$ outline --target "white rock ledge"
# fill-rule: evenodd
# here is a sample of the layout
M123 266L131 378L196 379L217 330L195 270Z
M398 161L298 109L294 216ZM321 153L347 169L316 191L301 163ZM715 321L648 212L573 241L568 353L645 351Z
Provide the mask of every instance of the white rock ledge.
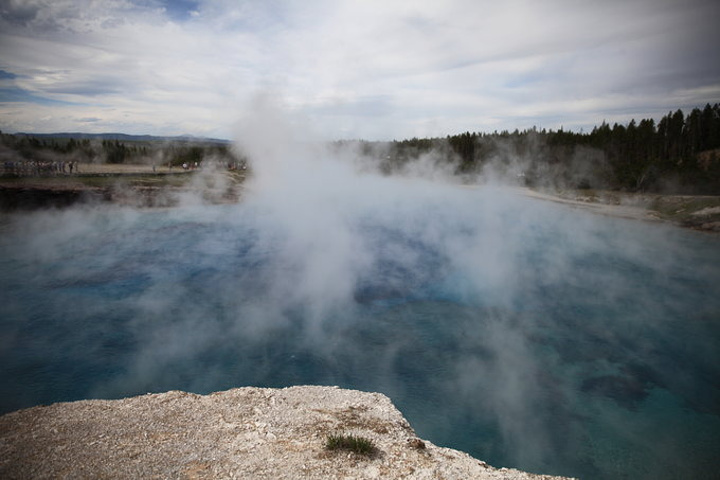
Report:
M203 395L174 391L117 400L89 400L35 407L0 416L0 478L129 478L175 478L194 479L217 478L269 478L276 479L313 478L520 479L546 479L561 478L492 467L464 453L418 439L407 421L386 396L380 394L317 386L299 386L282 389L243 388ZM377 455L366 457L343 451L325 450L326 437L332 433L349 433L370 438L377 447Z

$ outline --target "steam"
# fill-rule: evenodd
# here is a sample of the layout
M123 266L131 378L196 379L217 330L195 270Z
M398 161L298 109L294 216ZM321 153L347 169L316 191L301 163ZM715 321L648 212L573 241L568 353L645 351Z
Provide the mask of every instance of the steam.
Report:
M329 384L383 391L391 396L421 434L440 444L452 444L490 461L550 473L573 473L609 461L600 451L571 454L573 446L591 444L588 422L579 412L603 412L615 403L635 412L653 392L664 388L702 412L713 411L713 399L682 380L699 367L711 377L717 371L716 334L709 322L720 310L712 288L720 279L717 243L664 227L596 216L519 196L514 189L460 186L431 152L402 176L383 176L376 160L355 149L332 149L308 134L268 97L258 97L238 125L238 150L250 158L253 175L240 205L209 206L194 201L179 209L140 211L127 208L99 207L5 217L0 224L1 271L0 304L3 318L23 319L3 325L0 357L10 374L4 408L24 406L21 356L46 365L79 365L91 372L100 364L107 375L76 378L63 373L62 381L79 383L82 396L113 397L179 388L202 392L245 385L282 386L292 382ZM643 446L646 457L662 464L665 451ZM667 443L681 452L687 435ZM684 347L671 341L691 331ZM623 432L620 421L600 428ZM662 433L662 426L651 425L645 434Z

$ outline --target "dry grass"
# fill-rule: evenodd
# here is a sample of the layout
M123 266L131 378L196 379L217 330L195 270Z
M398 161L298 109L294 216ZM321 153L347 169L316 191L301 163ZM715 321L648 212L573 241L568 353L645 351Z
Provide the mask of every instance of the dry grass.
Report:
M80 163L77 173L81 174L153 174L153 168L151 165L135 164L106 164ZM166 173L169 169L166 167L156 167L156 172L161 172ZM172 171L179 173L183 169L175 167Z
M326 443L326 448L329 450L343 450L348 451L365 456L373 456L376 452L376 448L371 440L360 436L337 434L333 434L328 436Z

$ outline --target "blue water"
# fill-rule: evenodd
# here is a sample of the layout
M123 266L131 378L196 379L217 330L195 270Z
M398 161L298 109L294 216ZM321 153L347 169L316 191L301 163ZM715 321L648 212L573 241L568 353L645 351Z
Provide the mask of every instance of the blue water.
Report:
M276 387L319 383L387 393L421 436L437 444L463 450L493 465L586 478L717 478L720 467L720 238L664 226L604 217L499 191L404 185L395 193L298 204L257 196L238 205L138 211L118 208L82 209L3 216L0 221L0 413L39 404L90 398L111 398L177 389L203 393L246 385Z

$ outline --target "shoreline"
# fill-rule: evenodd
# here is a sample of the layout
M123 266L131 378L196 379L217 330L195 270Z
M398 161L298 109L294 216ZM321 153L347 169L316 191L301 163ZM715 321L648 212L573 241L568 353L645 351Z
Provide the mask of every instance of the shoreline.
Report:
M559 195L539 191L524 187L518 193L524 196L540 200L553 202L586 210L599 214L635 220L662 222L663 220L657 213L642 207L622 205L616 205L599 201L589 201L564 197Z
M663 195L659 194L635 194L615 191L587 192L574 190L570 191L552 192L531 189L526 187L515 187L516 193L527 197L561 204L598 214L638 221L662 223L712 234L720 234L720 196Z
M0 176L0 212L15 212L30 211L47 208L63 208L80 205L114 204L140 208L162 208L182 205L182 197L191 194L210 204L232 203L238 201L241 193L240 187L246 176L230 172L196 169L185 170L177 167L170 169L166 167L154 169L147 165L82 165L80 171L72 174L63 173L40 176L20 176L12 175Z
M83 165L80 173L51 176L0 177L0 212L28 211L46 208L66 208L74 205L111 203L142 208L174 207L180 204L178 198L187 192L197 194L205 202L213 205L240 202L242 186L245 177L234 177L228 172L218 172L229 177L230 185L222 192L210 186L197 185L193 183L194 178L203 176L204 171L160 168L153 172L151 166L141 165ZM680 195L670 195L587 190L545 190L514 186L506 188L516 194L539 200L557 203L599 214L634 220L667 223L678 227L716 234L720 234L720 196ZM482 188L481 185L466 185L471 188Z

